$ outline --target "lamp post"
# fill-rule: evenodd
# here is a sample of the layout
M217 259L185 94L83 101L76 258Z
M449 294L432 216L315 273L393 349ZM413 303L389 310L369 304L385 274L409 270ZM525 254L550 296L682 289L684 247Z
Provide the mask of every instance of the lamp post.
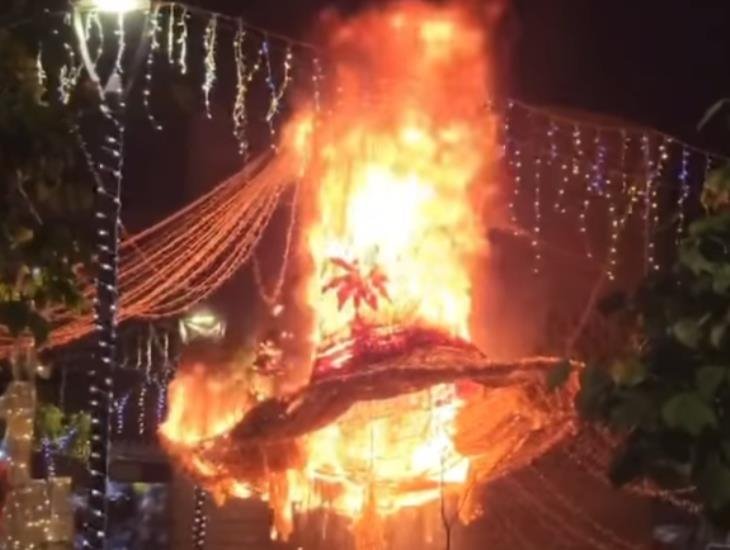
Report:
M116 63L103 83L89 54L82 14L91 11L118 14L120 41L124 30L124 14L129 11L150 9L150 0L76 0L73 4L73 26L87 74L97 87L100 101L97 145L89 159L95 181L96 265L96 294L94 300L94 313L97 342L93 365L89 372L89 410L92 419L91 432L91 449L88 466L91 478L87 512L83 527L83 547L95 550L104 550L108 529L108 487L110 426L116 356L119 296L118 291L118 264L120 232L121 188L123 178L125 93L122 78L122 41Z

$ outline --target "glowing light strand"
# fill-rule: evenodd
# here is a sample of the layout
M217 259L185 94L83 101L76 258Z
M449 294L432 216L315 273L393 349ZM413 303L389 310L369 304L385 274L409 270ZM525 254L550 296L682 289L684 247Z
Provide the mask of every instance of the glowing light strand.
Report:
M40 91L41 95L45 95L46 91L47 77L43 64L43 43L40 41L36 58L36 73L38 86Z
M87 42L91 50L92 37L94 39L95 45L94 52L91 56L93 67L96 68L101 57L104 51L104 31L100 16L98 11L90 11L87 15L84 24L84 31Z
M89 515L84 528L84 547L103 549L107 526L108 464L107 455L109 442L111 409L113 397L112 374L115 369L118 314L118 276L121 184L122 184L124 128L121 118L124 112L124 98L115 95L112 99L117 102L113 109L103 102L101 108L102 122L108 128L97 167L100 177L96 178L97 204L95 216L97 224L97 249L96 258L98 270L94 303L94 316L98 339L97 362L89 371L90 382L91 450L88 463L91 476L91 486L89 498Z
M120 76L124 74L123 63L124 54L126 49L125 17L123 12L119 12L117 16L117 28L115 32L117 39L117 53L114 66L114 72Z
M590 195L590 185L583 186L584 192L583 198L579 215L579 231L583 237L585 252L587 258L592 260L593 256L587 225L587 216L591 206ZM585 156L582 145L582 133L580 128L577 124L573 126L572 137L573 148L572 169L572 173L575 177L588 179L590 175L588 171L581 174L580 166L582 161Z
M508 206L512 226L516 228L519 222L517 214L517 207L520 195L520 190L522 186L521 175L522 163L520 150L516 142L511 138L514 102L508 101L503 126L503 154L506 158L512 177L512 192Z
M204 81L202 87L204 98L206 117L212 118L210 107L210 96L216 81L216 53L217 37L218 19L216 15L212 15L209 20L204 33L203 46L205 54L204 59Z
M280 268L273 289L270 293L266 290L261 273L257 255L254 252L252 260L254 279L259 295L265 303L271 307L275 306L279 302L285 281L289 260L294 230L296 223L296 213L298 206L298 198L300 185L299 180L295 185L292 195L289 219L285 239L285 244L283 256Z
M534 177L533 220L533 227L531 245L533 249L533 274L538 275L540 272L542 260L541 249L539 245L542 231L541 196L542 162L542 157L536 156L534 163Z
M234 135L238 144L238 153L247 160L249 148L249 144L247 135L248 123L246 100L250 84L261 68L264 55L263 42L259 48L256 58L249 69L246 62L244 46L247 35L241 20L238 20L233 42L235 69L236 67L236 92L232 114Z
M183 7L177 26L179 29L179 33L176 42L178 49L177 65L181 74L187 74L187 52L188 30L188 26L187 22L189 17L189 13L187 8Z
M207 519L206 507L207 503L207 493L201 488L197 486L194 489L194 507L192 533L192 541L194 550L204 550L206 541Z
M175 48L176 39L175 37L176 21L175 3L171 3L170 5L167 23L166 42L166 50L168 62L171 66L174 62Z
M159 34L161 29L160 22L160 6L156 4L150 17L150 25L149 36L150 44L145 65L145 70L143 94L143 105L148 120L152 127L157 131L161 131L163 127L152 112L151 101L152 74L154 66L154 61L157 54L160 49Z
M689 183L689 164L690 152L686 147L682 147L681 152L681 158L678 178L680 183L680 187L677 205L677 216L676 239L677 245L684 234L686 221L686 204L690 195L691 189Z
M655 196L655 183L653 179L655 172L655 163L652 156L650 138L648 134L644 133L641 140L642 152L644 158L645 176L645 184L643 192L643 204L644 208L643 215L644 230L645 268L646 272L656 269L655 241L653 237L654 205L653 201Z
M275 120L279 113L282 100L292 79L293 51L291 45L287 45L284 56L282 81L278 87L276 83L273 72L269 42L267 36L262 43L267 73L266 76L266 81L270 94L270 101L267 113L265 118L268 125L271 139L271 147L275 152L277 148Z

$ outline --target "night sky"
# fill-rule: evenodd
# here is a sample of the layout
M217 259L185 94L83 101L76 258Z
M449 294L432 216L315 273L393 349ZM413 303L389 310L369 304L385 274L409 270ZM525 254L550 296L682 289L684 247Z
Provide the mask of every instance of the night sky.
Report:
M730 149L730 135L722 135L717 127L707 136L698 136L695 127L705 110L716 100L730 95L730 3L726 0L512 0L508 38L516 44L510 71L510 87L514 96L539 103L561 105L612 114L677 134L693 142ZM295 36L306 36L321 9L332 5L349 10L383 1L345 0L246 0L200 0L199 5L244 16L254 23Z

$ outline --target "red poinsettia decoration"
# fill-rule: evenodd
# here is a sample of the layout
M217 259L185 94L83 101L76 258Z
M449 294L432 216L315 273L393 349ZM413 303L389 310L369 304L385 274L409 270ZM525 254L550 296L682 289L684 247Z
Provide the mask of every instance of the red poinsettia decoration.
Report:
M363 272L357 260L350 262L341 258L335 257L328 259L341 273L330 279L323 287L322 292L332 291L336 292L338 303L338 308L342 309L351 300L355 310L355 319L359 322L361 307L365 304L373 310L378 309L381 298L390 300L386 285L388 281L386 276L378 266L374 266L368 272Z

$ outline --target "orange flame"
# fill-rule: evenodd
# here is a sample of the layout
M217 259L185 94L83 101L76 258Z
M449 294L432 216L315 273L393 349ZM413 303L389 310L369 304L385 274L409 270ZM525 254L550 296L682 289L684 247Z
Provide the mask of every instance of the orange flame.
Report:
M284 134L281 154L295 155L292 165L309 167L303 184L313 210L304 229L306 247L315 265L305 291L315 319L313 342L320 347L345 336L350 337L357 326L429 326L469 340L475 263L486 254L482 223L482 190L490 188L489 169L495 158L495 121L485 105L491 91L489 56L482 29L460 9L410 2L364 13L337 26L327 45L335 67L327 82L328 110L321 118L309 107L301 108ZM308 460L304 469L278 478L272 500L327 506L354 517L374 509L386 513L435 498L444 484L465 482L470 462L453 448L453 431L460 404L453 386L444 386L382 402L356 405L337 423L307 436ZM247 400L232 394L241 388L211 386L196 374L176 381L171 388L170 414L161 431L169 441L190 446L230 429L243 415ZM188 465L205 477L212 465L188 460ZM241 483L231 481L228 492L243 491Z

